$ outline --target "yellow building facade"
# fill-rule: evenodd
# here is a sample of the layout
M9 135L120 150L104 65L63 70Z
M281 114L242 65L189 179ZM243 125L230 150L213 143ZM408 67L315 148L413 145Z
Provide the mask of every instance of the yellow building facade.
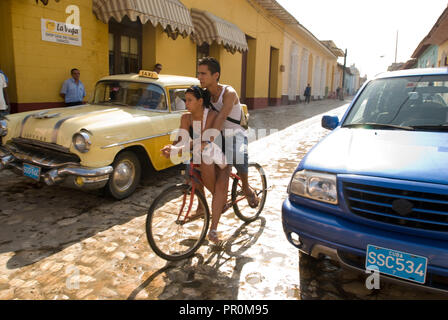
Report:
M233 86L250 109L295 102L299 100L307 83L312 82L316 90L313 95L317 98L325 97L329 91L335 90L333 81L337 57L308 31L295 22L295 26L291 25L291 16L273 0L229 0L217 4L215 0L135 0L131 1L109 0L109 3L134 3L140 7L138 20L130 8L114 9L103 0L49 0L47 5L33 0L1 0L0 5L0 41L7 50L0 50L0 67L9 77L8 91L13 112L17 112L63 106L63 101L59 94L63 81L69 79L71 68L79 68L87 93L85 102L91 98L97 80L110 74L135 72L139 69L152 69L155 63L161 63L163 67L162 73L190 76L195 76L198 58L208 55L213 56L220 61L222 69L220 82ZM68 27L79 24L79 35L68 38L75 39L74 43L48 41L48 30L57 35L57 28ZM211 34L208 43L198 43L197 36L201 28L193 18L193 12L211 20L216 34ZM149 16L141 14L145 10L168 14L155 21L144 19ZM225 34L221 37L222 28L227 28L231 39L235 35L240 36L239 44L235 44ZM164 11L156 6L150 7L148 3L171 6ZM271 10L279 7L282 14Z
M298 103L303 97L304 91L308 84L311 86L311 94L314 99L322 99L330 95L330 93L335 91L337 87L335 80L335 75L337 71L337 54L334 53L307 30L301 26L287 27L285 34L283 58L286 67L283 73L283 79L282 104Z

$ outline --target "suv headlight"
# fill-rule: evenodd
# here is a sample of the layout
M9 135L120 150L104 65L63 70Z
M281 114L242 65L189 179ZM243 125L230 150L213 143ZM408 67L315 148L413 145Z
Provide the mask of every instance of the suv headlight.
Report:
M335 174L328 174L304 170L296 172L292 178L288 190L291 193L304 197L332 204L338 204L337 191L337 179Z
M6 120L0 120L0 137L6 136L8 132L8 124Z
M92 142L91 144L90 136L88 133L84 132L80 132L75 134L72 139L75 149L82 153L87 153L90 149Z

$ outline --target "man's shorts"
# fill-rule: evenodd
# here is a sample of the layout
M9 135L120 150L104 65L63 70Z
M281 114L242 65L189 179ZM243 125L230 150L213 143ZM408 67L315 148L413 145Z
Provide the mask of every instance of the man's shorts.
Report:
M225 140L225 152L226 162L231 165L235 167L239 173L248 173L248 140L246 136L242 133L237 133L233 136L226 136L224 140Z

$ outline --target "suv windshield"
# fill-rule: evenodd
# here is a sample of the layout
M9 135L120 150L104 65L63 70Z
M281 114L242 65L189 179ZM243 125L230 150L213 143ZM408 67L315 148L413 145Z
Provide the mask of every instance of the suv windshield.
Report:
M366 87L351 109L342 127L358 127L394 129L417 130L436 130L440 129L444 130L448 129L448 75L441 75L439 76L421 76L378 79L371 82Z
M101 81L96 85L94 97L92 103L95 104L106 104L122 106L139 107L155 110L166 110L167 108L166 99L164 91L162 88L154 84L141 83L126 81L109 81Z

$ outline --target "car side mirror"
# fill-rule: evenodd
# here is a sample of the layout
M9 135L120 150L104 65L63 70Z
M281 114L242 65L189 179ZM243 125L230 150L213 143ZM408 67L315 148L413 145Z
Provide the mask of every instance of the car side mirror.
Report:
M339 118L336 116L323 116L322 119L321 123L322 127L329 130L333 130L338 126L339 122Z

